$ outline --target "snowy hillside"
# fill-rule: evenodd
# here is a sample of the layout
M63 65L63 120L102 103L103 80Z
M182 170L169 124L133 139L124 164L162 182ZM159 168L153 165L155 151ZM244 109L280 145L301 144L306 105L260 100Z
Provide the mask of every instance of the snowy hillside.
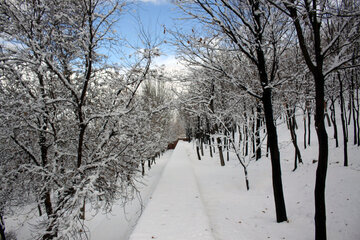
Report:
M221 167L217 155L211 158L207 150L205 156L201 161L197 160L195 146L191 143L179 143L169 162L154 194L130 239L163 239L167 240L206 239L232 240L241 239L247 240L266 239L288 239L295 240L314 239L314 197L315 173L317 164L312 162L317 158L316 135L312 136L311 146L302 151L304 164L300 165L297 170L293 172L293 161L294 151L290 139L289 132L285 124L280 124L279 129L279 139L281 147L282 171L286 205L289 219L288 223L276 223L272 187L270 159L264 157L249 164L249 170L250 192L246 191L242 168L233 155L225 167ZM360 231L358 227L360 220L360 190L359 186L360 176L359 148L351 146L349 150L350 162L350 167L342 167L342 147L336 148L329 137L330 147L330 154L326 193L328 234L329 239L360 239ZM331 137L332 131L329 127L327 132Z

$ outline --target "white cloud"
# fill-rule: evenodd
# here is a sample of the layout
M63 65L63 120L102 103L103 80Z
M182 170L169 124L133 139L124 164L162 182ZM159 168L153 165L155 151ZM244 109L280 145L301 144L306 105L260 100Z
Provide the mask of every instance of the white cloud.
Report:
M169 72L182 70L185 68L183 64L173 55L170 55L168 56L163 55L154 59L154 63L158 66L163 66L165 70Z

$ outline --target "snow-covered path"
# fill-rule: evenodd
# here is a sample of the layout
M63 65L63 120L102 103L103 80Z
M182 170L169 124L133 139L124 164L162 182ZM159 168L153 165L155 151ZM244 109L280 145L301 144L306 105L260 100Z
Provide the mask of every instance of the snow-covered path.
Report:
M202 199L193 169L187 148L188 143L180 141L179 142L160 179L158 185L151 198L133 233L130 237L130 240L155 239L172 240L172 239L181 240L190 240L195 239L209 240L214 239L211 230L210 223L203 204Z

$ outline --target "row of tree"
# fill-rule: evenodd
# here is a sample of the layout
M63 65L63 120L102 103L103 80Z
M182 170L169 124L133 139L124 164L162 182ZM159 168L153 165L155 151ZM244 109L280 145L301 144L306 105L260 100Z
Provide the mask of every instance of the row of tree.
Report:
M118 39L113 30L116 23L127 8L126 1L84 0L39 0L33 1L1 0L0 5L0 123L0 197L1 239L5 240L5 224L2 217L22 207L30 207L39 217L37 227L34 231L34 239L87 239L87 232L84 224L86 207L110 211L113 203L119 200L125 203L137 194L136 180L141 173L140 165L144 176L144 163L149 160L149 167L159 153L164 150L172 139L170 128L172 121L172 114L166 106L170 101L164 86L161 71L150 70L153 58L158 55L156 44L143 35L144 46L140 52L137 48L130 64L122 66L109 65L103 53L105 49L111 46L118 46Z
M242 164L246 175L246 169L249 159L261 157L262 128L266 130L267 144L271 157L273 185L277 222L287 221L281 176L280 153L277 136L276 120L283 116L287 121L295 151L294 170L302 160L295 129L297 125L295 115L301 108L304 115L304 148L310 143L310 133L311 115L315 115L315 127L319 146L315 190L315 239L326 239L325 185L328 161L328 138L325 126L325 118L329 117L328 106L331 113L331 119L336 133L337 126L335 117L336 101L339 99L344 140L344 165L347 166L346 144L349 135L347 128L351 113L354 127L354 145L359 143L359 78L359 30L360 13L359 2L350 0L329 1L286 0L282 1L262 0L234 1L224 0L178 0L177 5L198 25L189 32L176 31L172 34L181 59L187 64L189 71L187 76L190 86L183 100L183 115L186 120L187 133L199 139L199 150L203 142L220 146L225 142L226 148L231 147ZM224 158L221 153L220 160L224 166ZM236 130L239 137L235 139ZM345 103L349 103L348 110ZM339 141L336 134L335 141Z

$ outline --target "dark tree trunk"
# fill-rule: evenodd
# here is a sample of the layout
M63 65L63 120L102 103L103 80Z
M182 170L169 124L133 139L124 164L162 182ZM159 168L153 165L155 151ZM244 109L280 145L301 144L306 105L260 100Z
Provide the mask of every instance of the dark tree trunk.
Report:
M80 216L79 217L81 220L85 220L85 216L86 218L85 213L86 208L85 210L86 204L85 198L83 201L83 205L80 209Z
M204 149L203 145L203 141L204 143L203 138L202 136L200 139L200 144L201 156L204 156L204 150L203 147Z
M5 233L5 223L3 219L3 216L0 212L0 239L2 240L6 240Z
M269 140L269 136L267 136L267 140L266 151L266 157L270 156L269 155L269 147L270 149Z
M255 133L256 143L256 160L260 159L262 154L261 153L261 141L260 136L261 118L261 109L259 105L258 105L256 109L256 129Z
M357 136L358 140L357 141L357 145L360 146L360 132L359 113L360 111L359 104L360 106L359 101L359 85L357 80L356 95L356 100L357 110L356 108L357 120Z
M143 177L145 174L145 164L144 160L141 160L142 174Z
M318 160L318 164L316 173L315 194L315 240L326 240L326 215L325 194L326 178L328 162L328 138L325 126L324 119L324 86L325 82L324 77L321 72L315 75L316 98L315 123L319 146Z
M307 127L308 133L308 143L307 141L308 146L310 146L311 138L311 111L310 106L307 110L308 122L308 129Z
M284 196L283 191L280 160L280 155L278 143L278 139L276 126L274 120L272 100L272 88L268 85L273 79L273 73L268 78L266 61L262 47L262 31L260 26L262 26L260 14L254 14L253 16L258 28L256 28L256 35L257 39L256 52L258 62L257 63L257 67L259 78L262 88L262 100L265 117L266 125L268 136L271 159L272 171L272 176L273 188L275 204L276 216L277 222L287 221L287 217ZM254 1L252 5L254 12L259 11L259 7L260 1Z
M221 166L225 166L225 163L223 155L222 146L221 139L219 136L217 139L219 153L220 161Z
M239 127L238 125L239 140L238 145L239 143L239 148L240 148L243 136L241 129L240 125Z
M232 136L233 142L235 139L236 125L236 124L237 123L233 122L232 127Z
M39 216L42 216L42 212L40 204L37 205L37 206L39 214Z
M227 161L229 161L229 147L227 145Z
M331 115L330 115L332 123L333 123L334 137L336 145L337 148L339 146L338 139L337 123L336 120L335 103L335 99L333 98L331 98L331 103L330 107Z
M304 149L306 149L307 146L306 143L307 138L306 137L307 134L306 115L305 116L306 113L304 109L303 124L304 130L303 141L304 145Z
M53 239L57 237L57 229L55 224L56 220L54 217L55 217L53 213L53 209L51 201L51 195L50 191L47 191L44 196L44 203L47 216L49 220L49 224L46 230L47 232L43 237L42 236L43 240L48 240Z
M229 161L229 140L230 142L229 138L228 138L224 138L224 140L226 151L227 157L227 161ZM229 137L229 133L228 132L226 133L228 137Z
M243 168L245 177L246 187L247 191L249 191L250 187L249 189L249 184L248 175L247 168L245 167Z
M151 167L151 160L149 159L147 160L148 164L148 168L150 171Z
M343 145L344 153L344 166L348 166L348 153L347 146L348 138L346 122L345 110L345 106L343 94L343 82L340 76L340 73L338 73L338 78L340 86L340 99L341 119L342 125L343 139L344 147Z
M48 165L48 147L46 135L45 135L49 121L48 116L48 110L46 106L45 100L47 97L45 90L45 85L43 76L40 74L38 75L39 79L40 91L42 99L44 100L44 106L42 109L45 113L42 117L42 126L38 127L42 129L39 134L39 143L41 155L41 165L45 170ZM49 220L49 224L46 230L48 232L43 237L44 240L52 239L57 236L57 229L55 225L55 220L53 214L54 214L53 209L51 197L51 189L46 186L46 188L42 194L41 193L41 198L43 202L47 216ZM48 179L46 176L43 180L47 183Z
M198 159L199 160L201 160L200 151L199 146L196 146L197 153Z
M321 47L321 19L319 22L317 13L310 10L308 10L308 15L302 15L308 20L311 25L310 29L313 39L313 49L316 63L314 64L304 36L304 26L302 26L299 20L298 12L295 5L291 4L295 1L289 2L284 2L285 7L286 7L296 29L299 45L305 61L314 78L315 86L315 127L318 139L318 143L319 147L318 152L318 164L316 172L316 178L314 196L315 194L315 240L326 240L326 217L325 194L326 179L328 162L328 138L325 126L324 118L325 94L324 95L325 78L323 74L323 66L324 58ZM316 8L318 3L314 0L312 8Z
M273 190L274 194L276 211L276 216L277 222L287 221L287 217L284 198L283 190L281 173L280 156L278 145L277 131L274 123L272 106L271 91L270 87L263 90L263 101L267 132L268 134L268 141L270 150L272 169Z
M294 168L293 170L294 172L297 168L297 162L302 163L302 159L301 155L297 142L297 137L295 129L295 108L291 109L289 108L288 104L286 104L287 112L287 116L289 128L291 135L292 142L295 150Z
M352 108L353 118L353 127L354 141L354 145L357 145L357 139L358 141L357 132L358 132L357 129L356 114L355 97L355 91L354 74L354 70L351 70L351 88L350 95ZM350 121L350 118L349 119Z

